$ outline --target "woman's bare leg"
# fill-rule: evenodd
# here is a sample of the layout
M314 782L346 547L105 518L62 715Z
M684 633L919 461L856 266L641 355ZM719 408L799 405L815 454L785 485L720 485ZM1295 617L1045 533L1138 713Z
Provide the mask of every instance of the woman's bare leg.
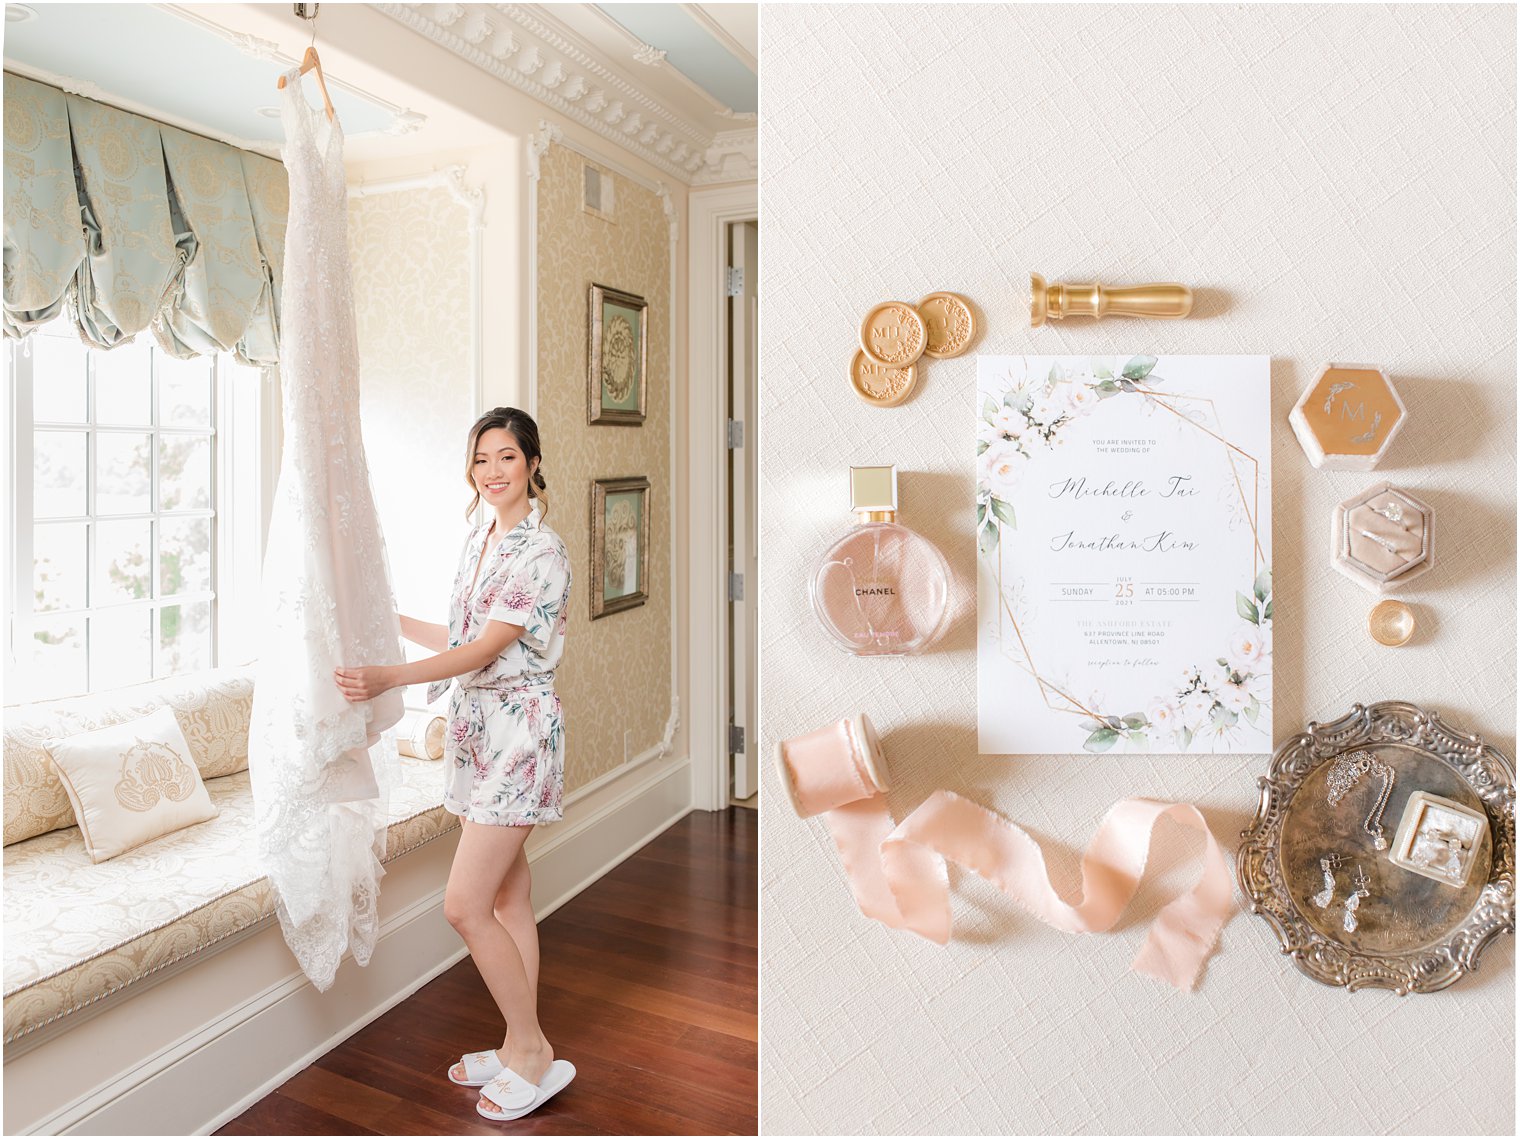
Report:
M445 894L445 917L463 938L502 1015L512 1028L503 1056L504 1064L525 1079L537 1084L553 1061L553 1052L537 1021L536 983L530 983L524 959L515 942L494 913L496 899L532 828L478 824L462 819L462 831ZM497 1107L482 1094L482 1103L489 1108Z
M494 915L513 940L519 952L529 984L536 993L538 981L540 956L536 922L531 905L531 875L525 848L519 850L496 895L494 906ZM508 1051L511 1027L508 1023L507 1031L497 1057L505 1057ZM452 1070L458 1079L467 1078L462 1064L456 1064Z

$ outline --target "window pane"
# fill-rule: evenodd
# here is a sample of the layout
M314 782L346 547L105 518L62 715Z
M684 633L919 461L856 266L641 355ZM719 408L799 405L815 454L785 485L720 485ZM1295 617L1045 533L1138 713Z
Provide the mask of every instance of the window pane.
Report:
M203 436L183 436L165 435L160 437L159 470L161 510L203 509L210 506L210 438Z
M86 523L55 523L36 526L33 533L33 575L34 607L37 612L60 609L83 609L86 604Z
M159 652L157 675L161 677L211 667L211 606L209 601L166 606L160 611L159 630Z
M31 663L26 677L33 698L42 699L81 693L87 690L85 646L85 621L81 618L39 622L34 628Z
M160 521L160 550L159 557L160 589L159 596L165 597L188 592L207 591L211 589L211 551L210 546L211 520L204 518L171 518Z
M155 350L159 392L159 425L205 427L211 424L210 402L212 357L202 356L186 361L177 360L161 350Z
M151 472L151 435L135 433L96 432L96 513L102 515L149 512L151 508L149 491Z
M38 518L72 516L83 516L86 512L86 433L73 431L36 431L34 437L34 516Z
M96 419L97 423L147 426L151 424L151 367L149 355L149 337L142 335L134 342L120 345L108 351L97 349L91 353L95 368L95 391Z
M37 421L83 423L87 418L86 400L87 384L87 349L74 333L64 336L38 332L30 337L29 347L32 355L34 417Z
M144 520L96 522L96 556L91 605L96 607L149 598L152 581L150 558L150 521Z
M152 679L149 636L152 611L146 607L102 612L90 616L91 691L101 691Z

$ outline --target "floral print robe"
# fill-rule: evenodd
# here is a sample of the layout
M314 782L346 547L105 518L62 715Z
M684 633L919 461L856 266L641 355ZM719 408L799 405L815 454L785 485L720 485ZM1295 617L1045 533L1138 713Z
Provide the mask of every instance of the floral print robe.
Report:
M462 551L451 597L448 647L452 649L475 639L491 619L523 627L524 633L478 671L457 677L450 701L444 763L448 773L444 805L447 810L473 822L495 825L534 825L562 819L564 736L560 702L553 689L554 670L562 655L572 575L563 540L543 523L536 508L489 551L475 574L491 523L472 528ZM442 695L452 682L445 680L430 685L427 695L430 703Z

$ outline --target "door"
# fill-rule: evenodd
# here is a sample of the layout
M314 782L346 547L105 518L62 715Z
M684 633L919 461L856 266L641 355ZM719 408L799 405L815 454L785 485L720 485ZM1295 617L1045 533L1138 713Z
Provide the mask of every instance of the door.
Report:
M758 572L756 486L757 331L758 327L757 271L758 226L748 221L729 226L729 481L729 566L730 572L729 639L730 652L729 671L730 740L733 798L746 800L758 790L757 733L757 600Z

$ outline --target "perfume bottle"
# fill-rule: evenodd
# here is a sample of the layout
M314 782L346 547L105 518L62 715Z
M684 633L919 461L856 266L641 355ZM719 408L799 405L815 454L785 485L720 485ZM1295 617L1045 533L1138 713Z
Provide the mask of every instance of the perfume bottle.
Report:
M810 601L823 626L843 649L858 655L897 655L918 652L938 637L947 618L949 571L944 557L929 540L896 522L897 494L895 466L850 467L851 504L858 524L827 550L810 582Z

